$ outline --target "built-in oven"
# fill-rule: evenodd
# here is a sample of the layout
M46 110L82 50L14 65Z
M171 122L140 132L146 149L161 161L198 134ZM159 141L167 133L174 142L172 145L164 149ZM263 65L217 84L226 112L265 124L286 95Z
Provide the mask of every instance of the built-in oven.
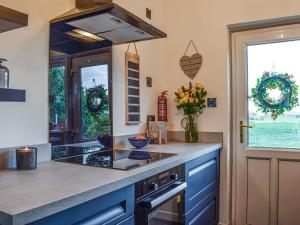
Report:
M136 225L184 225L184 208L185 202L184 197L184 193L187 186L185 182L184 175L184 167L181 165L149 178L141 181L136 184L136 204L135 213Z

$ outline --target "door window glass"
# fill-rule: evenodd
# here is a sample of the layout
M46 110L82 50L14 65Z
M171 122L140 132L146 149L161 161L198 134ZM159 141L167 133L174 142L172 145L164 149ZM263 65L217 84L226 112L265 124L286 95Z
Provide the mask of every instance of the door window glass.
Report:
M49 98L50 103L49 107L50 113L50 122L53 127L61 127L64 125L65 115L65 67L63 66L57 66L59 67L54 67L50 68L49 93Z
M109 95L108 91L109 87L108 74L108 65L99 65L81 68L81 94L82 128L82 140L95 140L97 136L102 135L109 135L111 122L110 123L109 104Z
M248 130L248 147L271 148L295 148L300 149L300 107L296 106L291 110L287 110L282 114L278 111L280 115L277 116L270 112L266 113L260 108L253 98L253 88L257 87L258 81L266 71L271 74L286 74L293 75L292 81L295 81L295 85L300 85L300 68L299 64L300 54L300 41L296 40L297 41L289 41L263 44L251 45L247 46L248 66L248 93L249 97L248 102L248 124L255 126ZM266 87L265 92L260 91L267 104L280 104L289 92L285 90L284 83L278 84L275 81L272 83L265 84ZM296 98L300 94L296 91Z

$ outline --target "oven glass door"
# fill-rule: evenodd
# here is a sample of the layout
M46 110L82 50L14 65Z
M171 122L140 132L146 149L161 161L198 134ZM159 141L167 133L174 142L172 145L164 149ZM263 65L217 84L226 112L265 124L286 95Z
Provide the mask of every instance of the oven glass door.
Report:
M184 192L187 185L184 181L176 181L170 185L162 188L158 190L149 196L146 197L137 202L136 213L136 225L184 225L184 207L185 203L184 198Z
M179 194L159 207L148 214L148 225L183 225L184 223L184 197L183 193L179 193Z

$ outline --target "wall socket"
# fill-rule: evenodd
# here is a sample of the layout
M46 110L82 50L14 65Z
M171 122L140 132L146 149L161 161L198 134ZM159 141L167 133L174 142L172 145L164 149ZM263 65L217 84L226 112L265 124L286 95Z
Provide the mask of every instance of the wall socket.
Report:
M151 9L147 8L146 9L146 17L151 20L152 16L152 14Z
M152 78L150 77L146 77L146 86L148 87L152 87Z
M216 108L217 106L217 98L207 98L207 107L210 108Z

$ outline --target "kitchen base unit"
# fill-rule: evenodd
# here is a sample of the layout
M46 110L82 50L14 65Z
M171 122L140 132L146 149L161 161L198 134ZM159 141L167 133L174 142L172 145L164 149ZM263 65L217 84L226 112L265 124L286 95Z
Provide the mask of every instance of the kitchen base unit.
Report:
M44 162L39 164L37 170L27 171L6 170L1 172L0 187L1 191L0 200L0 225L7 225L147 225L165 225L169 224L178 225L216 225L219 217L219 186L220 150L223 144L203 144L199 143L191 144L177 142L164 145L150 145L146 151L162 154L171 154L175 156L162 159L147 165L129 170L121 170L52 161ZM158 154L151 155L156 159Z
M187 186L185 197L185 225L217 225L219 221L219 187L220 177L219 173L220 169L220 154L219 150L210 153L188 162L185 165L185 175Z
M82 204L58 213L50 216L29 224L30 225L96 225L100 224L111 225L134 225L134 184L103 196Z
M143 180L135 184L136 190L136 200L135 217L136 225L180 225L184 224L184 218L185 214L184 209L185 202L184 201L184 195L187 185L184 179L184 165L180 165Z

